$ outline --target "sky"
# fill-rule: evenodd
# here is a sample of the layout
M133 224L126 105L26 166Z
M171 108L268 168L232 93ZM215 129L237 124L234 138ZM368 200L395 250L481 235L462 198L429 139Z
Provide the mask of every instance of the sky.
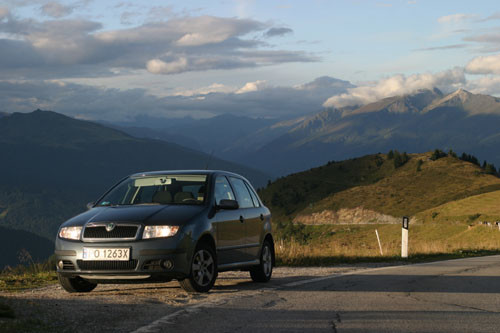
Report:
M51 110L84 119L115 121L133 121L141 116L166 118L185 117L203 118L228 113L257 117L291 118L320 111L324 108L366 104L382 98L436 87L447 93L462 87L472 92L500 96L500 8L496 1L440 0L319 0L299 1L283 0L165 1L79 0L75 1L15 0L0 0L0 112L29 112L37 108Z

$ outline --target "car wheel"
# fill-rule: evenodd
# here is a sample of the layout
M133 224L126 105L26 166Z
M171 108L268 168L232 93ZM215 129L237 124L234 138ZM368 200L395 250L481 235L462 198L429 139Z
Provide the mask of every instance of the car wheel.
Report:
M251 277L254 282L267 282L271 279L273 267L273 254L272 247L271 243L267 240L265 240L262 247L260 259L260 264L252 268L250 272Z
M201 243L197 247L192 259L190 273L188 277L183 280L179 281L182 288L188 292L208 292L213 286L217 277L217 263L214 249L209 245L205 243Z
M66 291L71 293L80 292L89 292L96 288L97 284L91 283L79 277L69 278L70 277L65 277L61 275L58 272L58 279L60 284Z

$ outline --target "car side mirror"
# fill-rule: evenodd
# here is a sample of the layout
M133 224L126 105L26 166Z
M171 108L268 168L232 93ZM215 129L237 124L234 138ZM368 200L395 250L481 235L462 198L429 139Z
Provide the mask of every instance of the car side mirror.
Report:
M95 203L96 202L88 202L86 206L88 210L92 209L94 207Z
M239 208L239 205L237 201L235 200L225 199L221 199L217 205L216 206L217 209L223 209L230 210L234 210Z

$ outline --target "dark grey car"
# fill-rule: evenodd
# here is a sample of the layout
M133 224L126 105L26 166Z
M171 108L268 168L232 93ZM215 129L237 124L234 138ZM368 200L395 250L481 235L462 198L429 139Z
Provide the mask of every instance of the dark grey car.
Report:
M87 292L93 290L98 283L123 283L178 280L184 289L191 292L205 292L211 289L220 271L233 270L248 270L252 279L257 282L267 282L271 277L274 264L274 243L271 231L271 213L262 203L254 189L246 179L236 174L222 171L160 171L134 174L121 181L96 202L89 205L89 210L72 218L61 225L55 244L58 276L61 286L69 292Z

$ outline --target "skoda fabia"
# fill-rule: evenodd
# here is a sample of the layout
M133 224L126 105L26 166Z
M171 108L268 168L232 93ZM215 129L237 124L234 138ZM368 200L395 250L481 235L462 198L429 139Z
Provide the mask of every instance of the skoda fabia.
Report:
M271 278L274 261L274 243L271 231L271 215L269 210L265 207L248 180L237 174L221 171L166 171L141 173L129 176L113 187L97 201L88 205L87 211L70 219L61 225L56 240L57 274L61 285L67 292L90 292L100 283L165 282L176 278L185 290L191 292L206 292L213 288L218 272L230 270L248 270L253 281L266 283Z

